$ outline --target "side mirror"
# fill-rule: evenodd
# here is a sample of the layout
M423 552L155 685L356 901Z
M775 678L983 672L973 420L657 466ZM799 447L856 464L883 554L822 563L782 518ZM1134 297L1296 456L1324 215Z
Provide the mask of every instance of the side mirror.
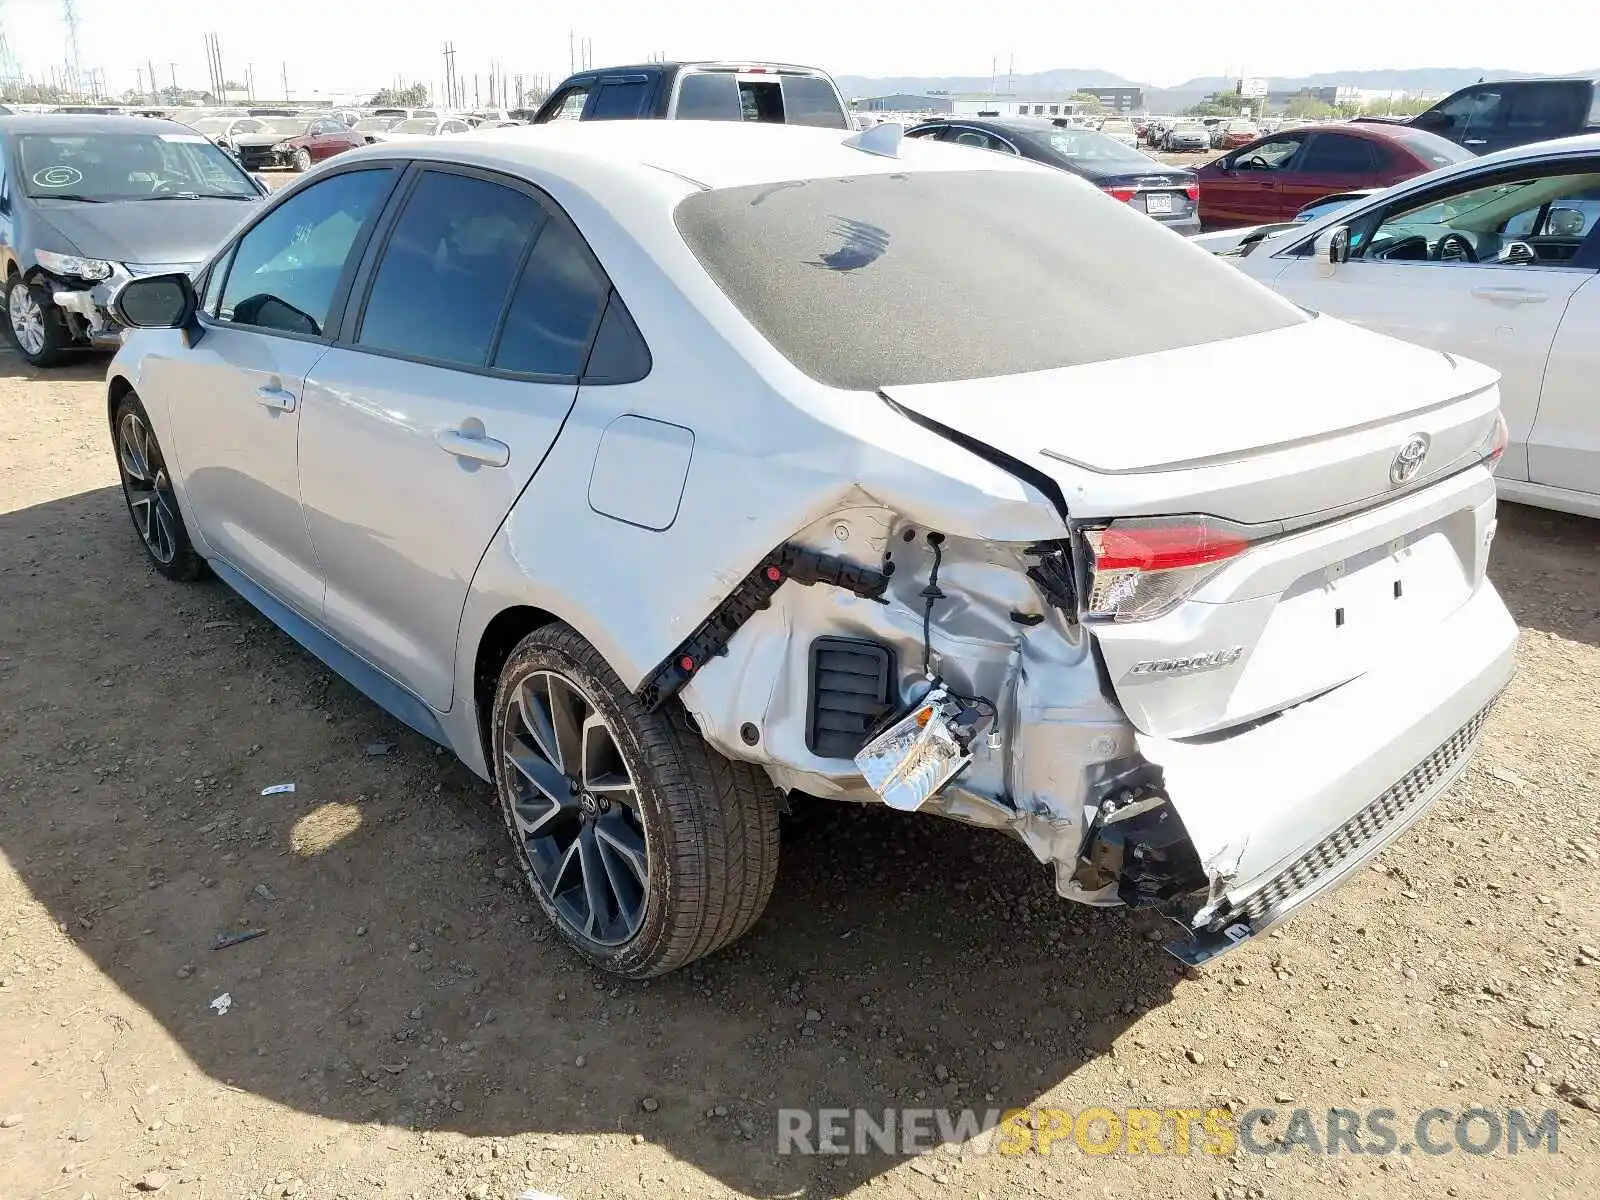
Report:
M176 273L136 278L123 285L111 299L110 308L113 316L122 325L132 328L183 328L193 321L198 303L192 280L187 274Z
M1350 255L1350 231L1347 225L1339 225L1318 235L1314 243L1314 254L1317 259L1331 266L1337 266L1348 262Z

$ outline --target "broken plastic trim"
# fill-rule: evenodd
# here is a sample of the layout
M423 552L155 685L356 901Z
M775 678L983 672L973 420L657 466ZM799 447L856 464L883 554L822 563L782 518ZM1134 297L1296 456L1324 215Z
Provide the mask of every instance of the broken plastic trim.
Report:
M684 688L695 673L714 657L725 655L734 634L758 612L769 607L773 596L788 579L807 586L822 582L881 603L889 582L889 572L786 543L767 555L745 578L643 682L635 693L648 711L654 711Z
M1104 800L1082 849L1076 879L1087 891L1095 892L1115 882L1119 899L1128 907L1146 907L1164 903L1207 887L1207 876L1180 816L1156 781L1134 779Z

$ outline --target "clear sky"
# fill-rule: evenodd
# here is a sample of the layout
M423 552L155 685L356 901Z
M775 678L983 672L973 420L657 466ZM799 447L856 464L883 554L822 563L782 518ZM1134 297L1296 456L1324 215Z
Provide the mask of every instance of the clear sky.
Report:
M402 77L436 85L442 76L442 43L455 42L459 75L485 74L496 59L507 74L568 73L568 28L591 39L595 65L643 60L649 56L780 59L818 65L838 75L986 74L997 57L1002 75L1013 54L1018 73L1059 67L1098 68L1164 87L1198 75L1246 74L1271 78L1334 70L1432 66L1487 67L1546 73L1600 68L1600 0L1539 0L1531 23L1504 38L1495 31L1512 28L1457 0L1329 0L1325 5L1265 0L1192 0L1150 4L985 0L957 5L905 0L520 0L213 0L208 4L170 0L75 0L80 19L80 62L84 68L102 68L113 91L134 86L135 67L154 60L165 83L174 60L181 85L205 87L204 34L219 34L228 75L243 78L245 63L254 62L258 94L277 93L280 64L287 62L291 92L372 89ZM0 0L0 13L13 55L35 76L66 60L62 0Z

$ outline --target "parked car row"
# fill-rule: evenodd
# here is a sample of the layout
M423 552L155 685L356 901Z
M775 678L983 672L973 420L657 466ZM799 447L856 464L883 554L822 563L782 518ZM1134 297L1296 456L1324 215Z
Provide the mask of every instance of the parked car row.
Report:
M1184 234L1200 232L1200 185L1194 171L1168 166L1104 132L1063 124L1043 117L978 118L939 118L910 128L907 138L941 141L1017 156L1064 170L1088 180L1114 198Z
M1594 382L1600 367L1600 136L1590 135L1473 157L1375 193L1326 199L1327 211L1299 223L1266 229L1225 251L1225 260L1297 303L1412 342L1480 360L1500 373L1501 402L1509 428L1509 446L1496 474L1502 497L1600 518L1600 407L1594 403Z

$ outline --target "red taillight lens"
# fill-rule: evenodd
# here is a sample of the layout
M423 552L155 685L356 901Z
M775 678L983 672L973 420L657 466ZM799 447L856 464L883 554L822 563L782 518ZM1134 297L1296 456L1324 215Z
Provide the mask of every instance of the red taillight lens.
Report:
M1193 204L1197 204L1200 198L1201 186L1198 180L1185 183L1185 192L1189 201Z
M1151 619L1166 613L1189 596L1229 560L1246 551L1260 536L1248 527L1209 517L1175 517L1123 520L1084 534L1093 554L1092 579L1085 615L1122 622Z
M1096 550L1096 566L1101 569L1172 570L1213 563L1232 557L1248 547L1250 540L1229 533L1215 526L1202 523L1144 526L1135 523L1118 523L1102 531Z
M1102 189L1108 194L1117 200L1124 203L1130 203L1138 192L1137 187L1109 186Z

